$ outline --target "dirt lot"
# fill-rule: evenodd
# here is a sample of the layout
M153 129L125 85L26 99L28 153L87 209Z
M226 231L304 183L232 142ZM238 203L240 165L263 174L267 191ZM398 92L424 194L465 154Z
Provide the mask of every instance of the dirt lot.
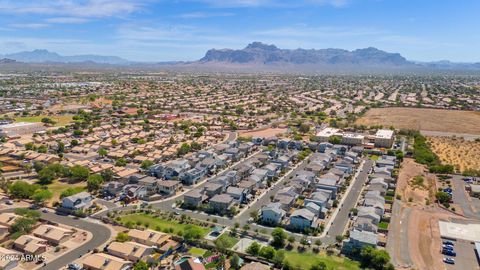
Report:
M369 126L376 125L382 125L386 127L392 126L399 128L421 130L429 131L450 132L472 134L480 134L480 112L466 111L416 108L406 108L395 107L391 108L378 108L370 109L364 116L357 120L356 124L360 124Z
M252 131L243 132L239 135L246 137L252 136L253 137L262 137L277 136L278 134L282 134L286 132L288 130L285 128L269 128L265 129Z
M436 183L435 176L428 173L424 166L416 163L411 159L405 159L401 168L397 184L397 195L401 195L401 200L394 202L401 207L395 207L392 216L391 229L389 233L389 250L394 262L397 264L397 269L426 269L430 270L445 269L445 266L438 253L441 242L438 222L440 219L447 220L452 215L433 204L436 187Z
M475 169L480 168L480 142L470 141L464 140L463 138L453 137L428 137L428 141L431 145L434 152L438 155L442 162L454 165L458 171L462 172L466 169Z

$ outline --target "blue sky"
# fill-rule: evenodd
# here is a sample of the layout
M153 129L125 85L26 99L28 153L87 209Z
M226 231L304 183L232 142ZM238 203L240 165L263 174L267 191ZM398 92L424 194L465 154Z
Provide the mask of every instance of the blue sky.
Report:
M37 49L46 49L66 55L87 54L117 55L132 60L147 61L195 60L202 57L209 48L242 48L252 41L259 41L276 45L281 48L341 48L349 50L373 46L391 52L398 52L410 60L429 61L446 59L454 61L469 62L480 61L480 0L260 0L62 0L0 0L0 54Z

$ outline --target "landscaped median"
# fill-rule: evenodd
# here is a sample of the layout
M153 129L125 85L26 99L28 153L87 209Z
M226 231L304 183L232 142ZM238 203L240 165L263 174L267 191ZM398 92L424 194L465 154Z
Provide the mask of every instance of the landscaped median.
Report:
M344 270L349 270L360 269L359 263L346 258L335 256L328 256L327 254L323 253L302 252L292 251L286 251L285 255L285 259L290 265L296 269L311 269L312 266L317 265L321 262L326 263L327 269Z
M174 218L170 218L167 215L163 216L154 216L153 214L143 213L133 213L120 217L120 220L115 219L127 227L139 226L155 230L178 235L179 236L185 236L185 233L189 233L193 232L197 236L203 237L212 230L206 224L197 225L195 221L191 220L187 220L187 218L179 217L179 220Z

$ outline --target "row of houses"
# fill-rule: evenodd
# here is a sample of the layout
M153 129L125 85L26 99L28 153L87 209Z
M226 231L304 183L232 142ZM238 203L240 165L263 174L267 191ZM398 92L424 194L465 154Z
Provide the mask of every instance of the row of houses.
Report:
M391 204L387 204L385 198L389 191L395 190L395 180L392 176L396 161L395 156L383 156L377 160L369 177L368 183L364 190L363 195L358 204L356 215L353 216L353 225L350 231L348 239L344 241L342 252L349 254L356 250L368 245L374 247L385 244L385 234L387 230L381 223L387 224L391 214Z
M315 230L326 216L333 205L334 201L338 199L338 194L341 188L345 185L345 181L352 175L360 158L361 151L356 152L329 144L322 152L313 153L302 170L296 171L286 187L277 192L274 197L272 202L261 209L260 222L263 224L273 226L282 225L294 231L302 231Z
M191 208L196 208L206 206L209 211L220 214L226 214L235 204L244 204L250 201L262 189L268 187L268 182L273 180L281 174L291 163L296 154L294 152L282 150L283 151L268 151L257 154L253 157L230 170L216 177L209 179L207 183L201 187L192 190L184 195L184 207Z
M95 253L88 255L82 260L83 268L91 270L101 270L105 269L114 270L124 270L133 268L133 265L139 261L154 262L171 254L171 252L178 249L181 245L181 244L171 238L171 236L167 234L151 230L144 230L132 229L127 232L129 240L124 242L114 241L108 244L101 253ZM155 255L159 253L159 257Z

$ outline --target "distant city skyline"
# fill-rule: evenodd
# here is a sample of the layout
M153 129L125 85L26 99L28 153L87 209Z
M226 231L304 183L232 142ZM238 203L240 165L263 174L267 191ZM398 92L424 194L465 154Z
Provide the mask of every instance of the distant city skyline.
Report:
M360 48L373 47L390 52L397 52L412 61L431 61L448 60L456 62L480 62L480 44L478 11L480 7L480 1L474 0L455 1L451 0L304 0L291 1L271 0L192 0L161 1L149 0L74 0L52 1L0 0L0 54L4 54L37 49L45 49L66 55L92 54L117 56L134 61L181 61L198 60L211 48L224 48L241 49L254 40L288 49L302 48L307 49L338 48L352 50Z

